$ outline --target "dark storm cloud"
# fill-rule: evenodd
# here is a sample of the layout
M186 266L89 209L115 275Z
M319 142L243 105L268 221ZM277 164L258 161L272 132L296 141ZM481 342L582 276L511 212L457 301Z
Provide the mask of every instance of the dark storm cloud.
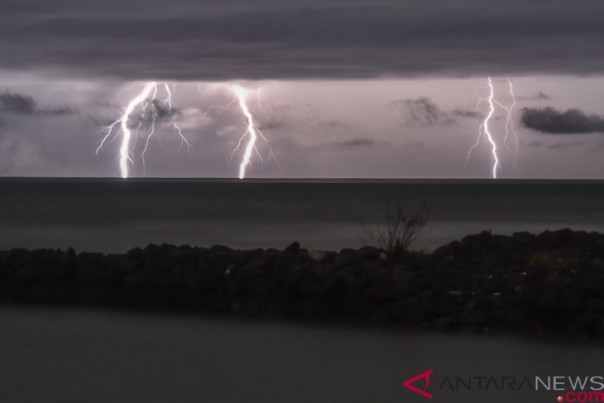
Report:
M74 114L75 110L71 107L45 108L39 108L34 98L29 95L12 92L5 92L0 94L0 111L5 112L22 115L61 116Z
M484 115L480 112L479 111L465 108L455 108L451 113L456 116L463 118L476 119L483 119Z
M37 106L35 100L30 96L16 93L8 92L0 94L0 109L5 112L28 115L35 114Z
M521 122L526 127L543 133L556 134L582 134L599 132L604 133L604 117L594 114L588 114L578 109L570 109L566 111L559 111L551 107L546 107L542 108L522 108Z
M405 99L392 101L392 104L399 108L401 113L404 124L410 127L421 127L439 125L450 125L455 123L455 120L449 116L449 114L439 109L439 108L431 99L424 97L413 99Z
M181 112L176 108L163 105L160 101L156 100L152 100L152 109L156 119L161 120L170 120Z
M179 117L181 113L180 109L174 107L170 107L157 100L153 100L145 108L142 113L137 119L133 119L132 122L129 122L129 126L136 127L139 125L145 128L149 128L155 125L167 122L173 121Z
M584 0L579 3L566 0L535 1L517 0L382 0L367 2L336 0L207 0L175 0L168 2L156 0L107 0L100 2L68 0L3 0L0 6L0 46L3 50L0 68L17 70L38 69L59 74L75 74L85 76L108 76L130 79L206 80L280 78L347 78L434 75L468 76L477 74L584 73L604 73L604 53L600 50L604 39L602 20L604 4L601 0Z

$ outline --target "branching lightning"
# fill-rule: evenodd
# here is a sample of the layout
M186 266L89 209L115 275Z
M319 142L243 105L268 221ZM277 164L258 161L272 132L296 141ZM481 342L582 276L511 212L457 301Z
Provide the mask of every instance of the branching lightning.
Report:
M119 151L119 166L122 178L129 178L129 165L133 163L131 140L133 132L130 126L130 122L137 107L141 108L142 113L139 120L136 132L142 127L149 105L151 109L150 127L146 137L145 144L141 154L141 160L145 168L145 155L148 149L150 140L155 132L158 115L158 105L156 100L159 89L159 83L152 81L147 83L141 91L133 98L129 102L120 118L104 128L105 135L101 141L95 152L98 154L113 133L116 137L120 132L122 140ZM172 89L166 82L163 86L166 95L163 103L168 107L168 114L173 127L181 139L181 146L185 144L190 152L191 145L183 134L181 128L172 117L173 102L172 99L173 94ZM119 126L119 132L115 129Z
M245 130L239 139L236 145L226 158L227 162L230 162L241 148L243 148L243 154L239 165L238 176L240 180L246 177L247 171L252 161L252 156L255 154L260 162L264 164L262 156L258 149L258 139L268 143L268 141L256 124L256 118L250 107L249 97L252 92L248 89L238 84L229 84L231 92L233 96L230 102L225 105L211 105L203 115L208 116L213 110L218 110L223 112L231 108L234 104L238 105L240 111L245 119L246 125ZM268 153L269 159L273 159L279 167L279 163L271 147L268 145ZM258 88L256 94L258 106L262 109L260 98L260 88ZM201 85L199 85L199 92L204 95Z
M244 138L248 137L243 156L239 169L239 179L244 179L245 177L247 166L249 165L252 153L255 149L255 145L258 137L258 132L255 126L253 115L251 113L247 104L247 91L240 86L234 84L233 90L238 100L239 106L243 114L247 120L247 126L246 131L241 137L237 147L241 144Z
M186 145L189 152L191 147L191 146L187 138L183 135L181 127L177 123L173 118L171 121L173 127L179 136L181 141L180 146ZM165 83L164 86L167 94L166 101L169 107L168 112L170 116L173 107L172 96L172 91L167 83Z
M480 143L484 139L489 143L493 162L492 167L492 178L496 179L500 168L500 159L499 152L491 124L496 111L496 106L505 111L506 115L505 132L503 143L506 149L510 150L508 145L510 134L513 138L513 165L515 170L520 141L514 126L513 113L516 103L512 81L507 77L507 82L510 96L512 101L509 105L505 105L496 98L492 77L488 77L488 95L486 98L476 94L478 98L477 107L482 103L488 104L488 111L479 128L477 140L469 150L466 160L468 162L473 151Z
M497 179L497 173L499 166L499 159L497 151L497 145L490 130L489 124L495 111L494 90L491 77L488 77L489 96L485 99L489 106L489 111L479 128L479 134L476 142L470 149L466 161L468 161L474 148L477 147L481 139L485 137L490 144L493 162L492 171L492 177Z
M520 141L514 125L513 118L513 112L516 105L516 101L515 97L513 84L510 78L506 78L507 82L511 101L510 105L505 105L498 101L494 100L495 104L501 108L506 111L506 117L505 132L504 143L505 147L509 150L509 146L508 145L510 134L513 138L513 166L516 171L516 166L517 156L519 149Z

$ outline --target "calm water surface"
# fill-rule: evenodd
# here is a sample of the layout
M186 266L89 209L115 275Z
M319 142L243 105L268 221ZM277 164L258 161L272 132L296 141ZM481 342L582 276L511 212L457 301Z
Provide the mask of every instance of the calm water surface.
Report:
M119 403L158 403L173 402L233 403L252 402L273 403L294 402L391 403L428 401L401 387L404 380L428 369L434 369L431 388L435 400L455 403L479 402L554 403L557 393L527 391L466 391L438 390L444 376L585 376L604 375L604 347L565 345L507 338L440 335L363 329L314 327L295 324L230 321L156 315L129 314L95 311L49 310L0 307L0 403L58 402Z
M364 237L363 227L375 225L383 219L388 203L395 202L414 208L425 201L431 206L432 214L419 246L431 248L474 232L485 230L506 234L521 230L538 231L568 227L579 229L604 231L604 182L589 181L303 181L169 180L5 179L0 181L0 250L15 247L74 247L78 250L99 251L124 251L135 246L164 242L205 246L223 244L238 248L275 247L282 248L296 239L306 248L333 249L360 246Z

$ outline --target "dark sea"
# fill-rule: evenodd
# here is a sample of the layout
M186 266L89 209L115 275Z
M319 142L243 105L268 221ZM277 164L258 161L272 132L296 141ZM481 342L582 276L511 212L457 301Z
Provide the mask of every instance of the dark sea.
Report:
M419 403L430 401L456 403L554 403L579 378L603 376L604 348L586 343L558 344L553 342L493 336L479 336L323 326L313 326L291 323L251 322L193 317L124 313L101 311L0 307L0 402L5 403L312 403ZM556 376L559 390L502 388L502 377L513 378L518 386L525 376L533 386L537 375L543 379ZM428 389L434 400L429 400L403 387L403 381L431 369L433 373ZM471 388L466 388L456 381L458 377ZM424 381L414 385L424 389Z
M431 209L429 221L416 246L431 249L469 234L486 230L502 234L524 231L536 232L566 227L591 231L604 231L604 181L420 180L286 180L128 179L0 179L0 250L16 247L39 248L74 248L79 251L121 252L134 247L155 243L188 244L194 246L226 245L234 248L283 247L296 240L308 249L336 249L359 246L368 240L366 228L378 225L383 221L389 205L399 204L413 210L425 202Z

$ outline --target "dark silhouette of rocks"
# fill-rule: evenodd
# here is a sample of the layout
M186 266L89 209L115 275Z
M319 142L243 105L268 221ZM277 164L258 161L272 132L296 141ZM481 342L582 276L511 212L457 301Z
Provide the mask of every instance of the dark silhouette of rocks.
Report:
M4 304L26 303L74 306L93 306L147 310L166 310L207 314L388 324L444 330L524 332L586 338L604 337L604 235L564 229L535 235L525 232L504 236L484 232L444 245L431 253L409 252L390 260L383 251L369 246L337 252L307 250L294 242L283 251L273 249L235 250L222 246L203 248L162 244L133 249L124 254L77 253L73 250L34 250L16 249L0 252L0 302Z

